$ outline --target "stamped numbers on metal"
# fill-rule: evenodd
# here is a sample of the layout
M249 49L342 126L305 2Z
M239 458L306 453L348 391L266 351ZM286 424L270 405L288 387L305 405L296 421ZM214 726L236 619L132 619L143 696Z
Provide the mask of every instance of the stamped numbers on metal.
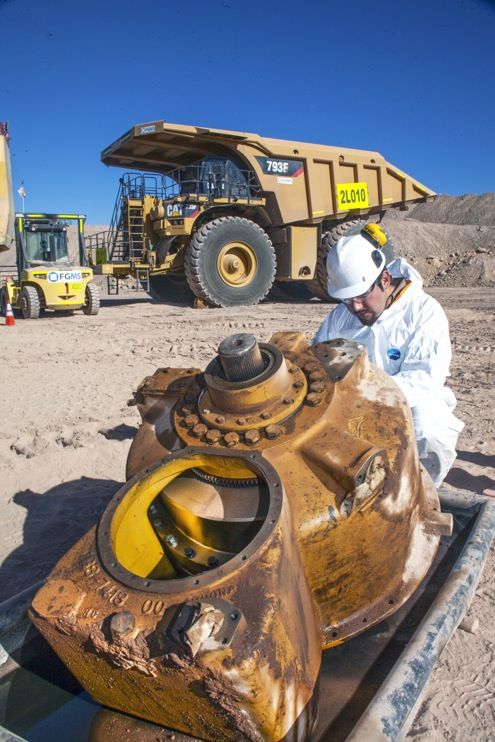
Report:
M117 607L123 606L127 600L128 594L117 586L100 574L101 570L95 560L91 560L86 565L84 569L85 576L94 580L96 584L96 592L99 592L105 600Z
M146 599L143 604L141 609L143 614L148 615L158 615L162 613L164 608L164 603L162 600L158 600Z
M363 208L369 208L369 199L368 184L365 182L355 182L353 183L337 184L336 187L339 211L345 211L350 209Z

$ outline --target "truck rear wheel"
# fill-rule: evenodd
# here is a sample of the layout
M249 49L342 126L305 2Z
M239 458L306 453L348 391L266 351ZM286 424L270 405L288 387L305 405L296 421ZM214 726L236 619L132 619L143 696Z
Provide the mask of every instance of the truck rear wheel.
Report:
M231 216L215 219L199 228L192 237L186 250L185 259L186 278L194 294L213 306L222 307L257 304L267 295L274 281L276 266L276 257L272 243L265 231L254 222L244 218Z
M336 224L331 230L323 232L321 243L318 249L316 271L316 275L314 279L305 283L313 295L319 298L323 301L330 302L334 301L329 296L327 290L327 278L326 261L328 253L336 244L341 237L345 236L351 228L358 229L365 226L366 222L363 220L351 220Z
M100 307L100 295L99 290L97 285L93 283L88 283L85 290L85 302L82 308L83 313L88 316L93 316L98 314Z
M24 319L35 319L40 317L40 301L38 293L34 286L25 286L21 289L20 296L20 306L21 314Z

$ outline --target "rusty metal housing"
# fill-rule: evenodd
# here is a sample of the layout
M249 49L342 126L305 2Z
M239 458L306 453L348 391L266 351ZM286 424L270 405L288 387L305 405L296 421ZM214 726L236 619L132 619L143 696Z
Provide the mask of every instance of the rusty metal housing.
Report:
M266 344L241 334L225 341L203 374L197 369L161 368L141 383L135 396L143 421L129 451L126 485L115 494L100 522L59 562L32 604L31 619L88 692L102 704L206 740L303 740L309 738L316 718L321 651L353 637L397 610L421 583L434 557L441 534L450 532L451 517L441 513L436 489L418 461L410 410L398 386L385 374L369 364L364 348L353 341L336 340L311 347L301 333L277 333Z

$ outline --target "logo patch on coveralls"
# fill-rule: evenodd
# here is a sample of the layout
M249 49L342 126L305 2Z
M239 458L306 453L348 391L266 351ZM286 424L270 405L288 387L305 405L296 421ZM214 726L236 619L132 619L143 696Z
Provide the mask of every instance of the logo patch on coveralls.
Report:
M389 348L387 352L387 356L392 360L397 360L401 357L401 353L399 349L397 348L391 347L393 348Z

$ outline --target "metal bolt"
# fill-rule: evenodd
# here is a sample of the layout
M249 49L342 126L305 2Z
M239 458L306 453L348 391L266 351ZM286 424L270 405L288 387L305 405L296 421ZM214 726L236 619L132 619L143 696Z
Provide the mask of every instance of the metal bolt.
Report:
M309 377L310 381L319 381L323 379L323 373L319 370L315 370L309 374Z
M113 615L110 622L110 629L112 634L115 635L124 636L133 630L135 623L135 619L132 613L126 611L122 611Z
M321 401L321 396L318 394L312 392L307 395L306 400L307 404L311 406L317 406Z
M202 423L197 423L193 428L191 432L195 437L200 438L204 435L205 435L208 430L207 426L206 425Z
M289 369L289 373L293 374L297 373L297 368L295 366L291 366Z
M278 437L281 433L282 432L279 426L275 425L268 425L265 429L265 433L268 439L274 439Z
M159 519L157 519L153 521L153 523L154 525L159 528L160 527L163 525L162 521Z
M209 409L205 408L203 410L203 414L208 415L209 415L211 411Z
M213 556L209 556L207 560L207 564L211 567L215 567L219 564L219 560L217 557Z
M271 417L271 413L267 411L265 411L260 414L261 418L267 420L265 419L269 419Z
M283 403L286 405L292 405L294 403L294 399L290 398L287 398L283 400Z
M224 436L224 440L225 444L229 447L233 447L237 445L239 442L239 435L235 432L229 432Z
M258 430L253 429L251 430L246 431L245 436L245 442L250 445L253 445L257 443L260 439L260 434Z
M213 444L218 442L220 440L221 434L219 430L215 429L210 429L206 434L206 440L209 444Z
M172 548L176 548L178 544L178 542L176 538L173 534L167 534L164 539L166 544Z
M240 417L235 421L240 425L245 425L246 423L246 419L244 417Z
M296 389L301 389L304 385L305 384L301 381L297 381L293 384L293 388Z
M310 385L310 391L313 392L323 392L325 388L325 387L324 383L320 382L315 382Z
M191 429L196 425L199 423L199 419L197 415L193 414L191 414L186 417L185 416L184 422L185 426L189 429Z
M225 417L221 415L220 415L216 417L216 421L218 424L222 424L225 423Z
M195 557L196 555L196 553L194 549L190 547L186 547L184 550L184 553L187 558L191 559Z

